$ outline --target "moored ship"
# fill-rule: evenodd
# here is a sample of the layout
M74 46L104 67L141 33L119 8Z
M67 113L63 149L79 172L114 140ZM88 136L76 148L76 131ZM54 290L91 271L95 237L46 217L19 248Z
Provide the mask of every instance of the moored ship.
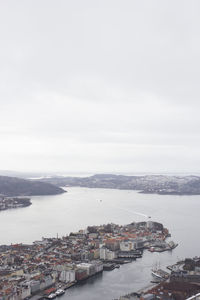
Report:
M52 293L46 298L49 299L53 299L57 297L56 293Z
M64 294L66 292L64 290L60 289L59 289L55 292L56 296L60 296Z
M161 280L165 280L169 278L169 273L168 273L165 271L161 269L152 269L151 274L155 277Z

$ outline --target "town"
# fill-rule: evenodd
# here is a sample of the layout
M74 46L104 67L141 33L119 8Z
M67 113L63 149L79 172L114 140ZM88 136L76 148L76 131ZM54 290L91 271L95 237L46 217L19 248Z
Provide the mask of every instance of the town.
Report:
M136 176L131 176L111 174L97 174L92 176L86 177L67 177L63 176L49 177L40 179L40 181L53 184L59 186L70 186L68 187L76 186L92 188L106 188L132 190L140 191L140 193L151 194L159 194L163 195L167 194L172 195L200 195L200 177L191 175L185 176L152 175Z
M166 238L170 236L168 230L161 223L150 221L144 222L136 222L126 225L109 224L98 226L88 226L87 229L71 233L61 238L57 237L51 238L44 238L40 241L34 241L32 245L20 244L4 245L0 246L0 299L9 300L16 300L32 298L39 299L46 298L51 299L65 292L66 289L96 274L118 268L122 264L130 262L138 258L142 257L143 249L148 249L151 251L171 251L176 245L172 242L166 243Z
M32 204L30 200L30 198L24 197L10 197L2 195L0 195L0 211L10 209L16 208L20 208L24 207L29 206Z

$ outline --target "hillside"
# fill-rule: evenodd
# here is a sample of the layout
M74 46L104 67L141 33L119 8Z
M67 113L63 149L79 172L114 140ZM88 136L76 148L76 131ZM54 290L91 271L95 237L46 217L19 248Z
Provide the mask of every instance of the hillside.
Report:
M14 177L0 176L0 194L8 196L24 196L45 195L54 195L64 193L65 191L61 188L46 182L35 181L31 180L27 180L19 178Z
M122 189L137 190L143 193L169 194L174 195L200 195L200 176L175 176L157 175L135 176L130 176L107 174L99 174L94 176L86 177L59 177L45 178L41 180L44 182L48 182L54 184L58 186L76 186L94 188L105 188Z

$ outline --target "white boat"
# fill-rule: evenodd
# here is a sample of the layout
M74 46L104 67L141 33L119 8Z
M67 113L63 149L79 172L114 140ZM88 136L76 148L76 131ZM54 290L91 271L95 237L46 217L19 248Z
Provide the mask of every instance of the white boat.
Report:
M152 276L153 276L160 280L167 280L165 279L169 278L169 273L168 273L160 268L160 263L156 263L156 266L153 268L152 268L151 272Z
M51 293L48 297L48 299L53 299L57 297L56 293Z
M151 274L155 277L161 280L167 280L165 279L169 278L169 273L168 273L165 271L161 269L152 269L152 270Z
M164 279L163 278L158 272L158 270L152 270L151 274L155 277L160 279Z
M54 293L58 296L62 295L66 292L64 290L60 289L59 289Z

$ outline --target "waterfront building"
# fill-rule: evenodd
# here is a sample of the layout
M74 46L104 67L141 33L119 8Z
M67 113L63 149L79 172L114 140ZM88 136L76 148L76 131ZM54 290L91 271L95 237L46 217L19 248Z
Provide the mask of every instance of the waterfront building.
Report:
M134 243L132 241L126 240L124 242L123 240L120 244L120 250L123 251L130 251L134 249Z
M75 281L75 270L71 269L67 269L62 271L61 271L59 279L62 282L66 282L64 283L73 282Z

